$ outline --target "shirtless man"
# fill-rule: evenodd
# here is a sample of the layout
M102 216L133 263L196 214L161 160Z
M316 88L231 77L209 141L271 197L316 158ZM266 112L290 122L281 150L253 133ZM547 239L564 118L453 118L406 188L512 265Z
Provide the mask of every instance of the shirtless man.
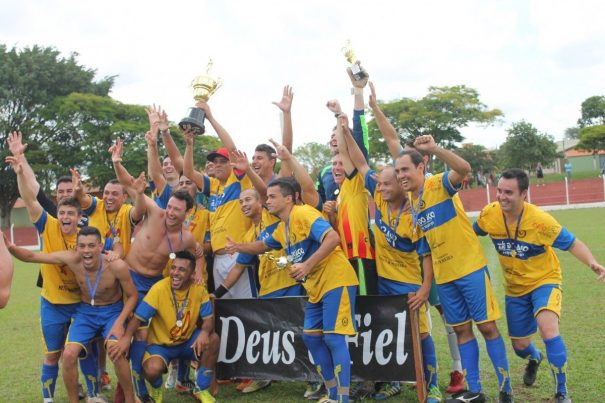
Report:
M77 235L76 250L68 250L49 253L36 253L7 242L9 251L18 259L27 262L51 264L69 268L74 274L81 293L81 301L73 318L62 356L63 366L63 376L68 397L70 403L78 403L78 372L77 368L78 358L82 350L89 354L87 347L97 333L102 333L105 343L115 343L124 333L124 323L137 305L137 293L129 274L128 267L124 261L119 259L111 262L101 254L103 247L99 230L94 227L83 227ZM116 373L124 391L126 403L135 403L129 364L124 355L113 360ZM123 294L127 297L123 303Z

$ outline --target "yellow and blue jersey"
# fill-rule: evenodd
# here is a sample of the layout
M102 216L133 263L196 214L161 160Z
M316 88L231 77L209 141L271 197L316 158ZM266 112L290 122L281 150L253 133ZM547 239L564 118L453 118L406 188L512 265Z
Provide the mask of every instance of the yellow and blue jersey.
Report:
M384 201L381 193L377 188L377 183L373 176L375 172L371 170L366 173L365 181L367 189L373 196L376 205L374 231L377 275L380 277L404 283L421 285L422 281L419 257L416 251L417 243L413 241L412 226L412 217L408 208L401 211L389 212L388 202Z
M259 296L263 296L285 288L293 286L298 283L290 277L288 270L278 270L275 261L270 260L266 254L258 256L239 253L237 259L237 263L244 265L251 265L255 263L257 258L259 263L258 273L260 284ZM264 240L270 237L278 226L280 222L279 218L273 215L263 208L261 220L259 224L252 226L244 238L244 242L252 242L258 240ZM286 255L283 249L278 250L271 250L266 253L276 259Z
M485 267L487 262L479 241L467 216L457 193L457 189L451 185L447 172L426 178L423 188L421 200L415 199L409 194L412 211L418 214L415 231L415 239L420 239L424 236L426 242L421 241L418 251L422 255L431 252L433 265L434 277L437 284L442 284L456 280Z
M130 212L133 206L128 204L123 204L117 212L107 213L105 209L104 200L92 196L92 203L84 212L89 218L89 225L98 228L101 234L104 245L104 249L110 249L115 239L118 237L124 251L124 256L126 256L130 250L133 227L130 217Z
M79 303L81 300L81 292L75 276L71 270L65 265L41 264L41 272L43 279L43 284L41 296L53 304L68 304ZM43 210L41 216L36 220L34 224L40 236L42 245L42 252L47 253L69 250L75 250L77 234L66 235L61 232L60 222Z
M355 169L350 175L346 175L345 179L341 186L337 199L337 224L338 230L341 240L341 245L348 259L358 258L369 259L374 259L374 249L370 241L368 209L368 200L369 194L365 187L363 176Z
M165 209L170 198L173 192L172 186L166 182L164 188L160 189L156 187L155 182L149 180L149 184L151 192L151 197L154 201L160 208Z
M252 188L252 184L249 178L244 174L239 176L233 170L226 182L223 186L218 179L204 176L204 193L210 200L209 210L212 214L210 216L210 239L213 252L224 248L226 244L226 236L228 235L236 242L241 242L251 225L251 221L242 213L239 204L239 196L241 191Z
M573 244L576 237L562 226L549 214L533 204L525 203L523 209L518 230L516 223L508 226L508 234L505 226L504 217L498 201L484 207L478 219L474 224L475 232L480 235L489 235L495 247L504 274L506 295L511 296L522 296L543 285L550 284L560 285L562 281L560 263L552 247L567 251Z
M147 339L148 344L177 345L188 341L197 327L197 318L204 319L213 316L213 309L205 286L197 284L191 284L189 288L184 290L175 290L176 300L179 310L186 303L182 313L182 327L176 325L177 317L177 309L173 298L170 278L164 278L152 286L150 290L136 309L135 316L144 322L152 318Z
M274 231L264 242L271 249L285 249L288 260L292 263L304 262L319 249L324 236L331 228L330 224L324 220L320 212L308 205L297 205L292 207L287 224L281 221ZM358 285L356 274L339 245L325 258L312 268L303 285L309 297L309 302L314 303L319 302L325 293L335 288Z

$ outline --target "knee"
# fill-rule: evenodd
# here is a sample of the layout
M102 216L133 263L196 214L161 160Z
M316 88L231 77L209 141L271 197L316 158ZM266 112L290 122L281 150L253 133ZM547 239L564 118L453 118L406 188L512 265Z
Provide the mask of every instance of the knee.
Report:
M64 349L62 356L62 360L64 365L67 366L75 366L77 362L80 350L79 348L67 348L72 345L67 345L69 346Z
M545 340L550 339L559 335L559 328L557 319L550 321L543 321L539 323L539 329L542 339Z
M158 358L153 357L143 362L143 370L145 378L150 382L156 379L162 375L166 371L165 365L162 360Z
M491 322L487 322L479 324L477 326L480 331L485 339L487 340L491 340L496 338L500 336L498 329L495 322L493 321L489 321Z
M458 344L462 344L474 338L474 336L471 323L470 322L462 325L452 327L456 335L458 341Z
M514 350L517 351L522 351L526 349L530 345L531 341L529 338L525 338L521 339L511 339L512 345Z

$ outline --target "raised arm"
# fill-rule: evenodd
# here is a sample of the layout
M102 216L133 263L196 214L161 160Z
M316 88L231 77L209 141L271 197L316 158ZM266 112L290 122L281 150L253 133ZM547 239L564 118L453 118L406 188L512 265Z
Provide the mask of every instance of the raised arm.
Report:
M372 82L369 83L370 91L369 104L377 126L383 137L387 145L389 152L394 160L398 157L402 149L399 137L395 129L379 107L376 97L375 88Z
M236 151L230 152L230 163L233 168L241 171L245 173L250 179L254 187L261 197L263 204L266 200L266 185L262 179L251 167L247 158L247 154L239 150L234 150Z
M347 146L348 150L349 157L351 161L355 167L362 175L365 179L365 177L370 168L363 154L347 127L346 126L342 128L343 136ZM345 125L347 124L345 120L341 121L340 118L338 124Z
M471 170L471 167L469 163L461 157L449 150L444 149L438 146L431 135L423 135L415 138L414 147L419 151L424 151L434 155L452 169L448 174L448 178L453 187L459 185Z
M40 186L31 167L28 162L25 156L25 151L28 145L22 143L22 134L20 131L16 131L9 134L6 141L10 151L14 157L18 157L21 162L23 173L24 183L23 181L24 188L19 190L21 194L26 193L32 194L36 196L40 190Z
M73 191L74 197L78 200L83 209L89 208L92 203L92 196L85 193L82 186L81 181L81 177L79 173L76 169L72 168L71 167L70 171L72 179Z
M348 127L348 118L346 114L340 113L337 120L336 130L335 130L339 153L341 157L345 172L347 176L351 174L355 169L355 167L349 155L348 147L344 137L344 132L349 130Z
M60 265L67 265L69 262L69 257L74 253L70 251L61 251L49 253L35 252L15 245L15 244L7 242L9 252L17 259L24 262L33 263L38 263ZM7 238L4 239L6 242Z
M186 146L184 155L183 168L183 175L195 182L196 186L201 192L205 192L205 175L198 171L194 167L193 152L194 138L194 134L190 131L184 131L183 134L185 141Z
M26 183L26 179L24 174L23 163L24 156L22 154L16 157L14 156L6 156L5 161L10 164L17 176L18 189L27 209L30 218L32 222L37 222L44 210L36 198L36 194L31 192Z
M157 140L157 133L152 130L145 133L145 139L147 143L148 174L151 180L153 181L158 192L158 194L161 194L167 183L164 177L159 159L158 145Z
M204 111L206 115L206 119L210 122L216 132L218 136L225 148L230 152L236 150L236 146L232 138L226 130L220 124L214 117L209 106L206 102L202 101L197 101L196 106Z
M283 89L282 99L278 102L272 102L282 111L283 117L282 144L287 148L290 153L292 153L293 141L293 134L291 112L291 108L293 99L293 95L292 86L286 85Z
M169 129L169 125L167 115L165 111L161 111L160 116L160 123L159 127L162 138L163 143L167 153L170 159L172 164L177 172L182 172L183 168L184 160L182 155L171 135Z
M304 203L315 207L319 205L319 194L315 188L315 184L307 171L288 150L285 146L278 143L274 139L269 139L275 148L277 153L277 157L282 161L282 167L287 165L301 186L301 190L302 192L301 197Z

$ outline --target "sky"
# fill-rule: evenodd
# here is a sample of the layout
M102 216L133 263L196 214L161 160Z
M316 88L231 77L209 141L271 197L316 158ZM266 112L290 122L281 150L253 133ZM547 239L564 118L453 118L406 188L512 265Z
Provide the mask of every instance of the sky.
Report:
M582 101L591 96L605 94L605 24L605 1L494 1L490 0L426 1L237 1L181 0L172 2L109 0L102 2L51 0L24 2L1 0L0 43L21 48L33 45L54 46L66 56L75 51L81 64L97 70L97 78L117 75L111 96L121 102L145 105L158 104L165 108L171 121L179 121L193 104L191 79L205 72L208 59L214 59L214 73L225 81L209 102L216 119L230 132L238 147L251 154L256 144L281 136L281 113L271 102L280 100L284 84L294 87L293 117L294 148L310 141L327 142L335 119L325 106L327 100L337 98L345 111L352 113L351 85L345 70L348 64L340 50L348 38L376 87L378 99L388 101L403 97L422 98L431 86L465 85L478 90L482 102L505 113L501 123L491 127L472 126L462 130L466 141L492 148L502 144L512 123L524 119L559 141L567 128L576 125ZM207 134L215 133L207 122Z

